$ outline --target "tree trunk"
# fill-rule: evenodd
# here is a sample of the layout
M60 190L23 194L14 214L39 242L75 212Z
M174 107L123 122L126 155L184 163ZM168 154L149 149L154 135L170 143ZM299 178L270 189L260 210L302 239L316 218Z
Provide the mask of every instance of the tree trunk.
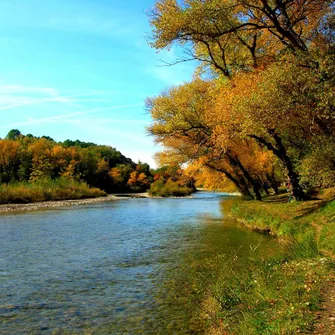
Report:
M300 201L307 200L307 197L302 188L299 182L299 176L294 170L292 162L288 155L280 137L275 133L273 133L273 138L274 138L278 148L279 154L282 158L282 160L286 167L288 172L288 176L290 180L292 188L292 193L296 200Z
M245 182L244 178L239 176L234 177L232 174L225 170L226 169L216 167L213 165L209 163L206 163L205 165L210 168L214 170L222 173L232 182L233 182L238 189L242 196L252 198L252 196L249 190L248 186Z
M299 178L298 174L294 170L293 165L291 160L287 154L286 149L282 142L281 138L278 135L274 130L268 130L268 133L272 136L276 143L276 147L269 142L263 138L256 135L249 135L249 137L253 138L259 142L267 147L267 149L272 151L282 162L286 168L288 172L288 176L291 183L292 189L292 193L295 198L300 201L307 200L307 197L299 183Z
M226 155L228 158L232 166L239 168L248 182L251 186L252 190L254 194L254 198L257 200L262 200L261 194L260 191L259 183L255 180L252 177L249 173L244 167L238 158L228 153L226 153Z
M266 177L269 183L274 191L274 192L276 195L280 193L279 192L278 185L273 173L271 174L266 174Z

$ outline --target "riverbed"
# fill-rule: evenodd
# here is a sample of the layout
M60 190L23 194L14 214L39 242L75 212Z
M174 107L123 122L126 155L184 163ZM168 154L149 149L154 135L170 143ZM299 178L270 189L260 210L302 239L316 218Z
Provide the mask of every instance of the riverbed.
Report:
M255 256L255 249L259 255L266 255L274 252L278 247L275 239L252 232L225 218L225 204L231 201L229 195L222 193L198 192L193 198L155 199L150 198L118 199L109 202L93 203L70 207L44 209L31 212L4 214L0 215L0 331L2 335L18 334L196 334L195 327L202 327L201 313L197 313L197 304L192 308L192 293L186 293L190 277L198 277L196 281L202 287L201 280L210 277L205 264L213 261L230 262L237 259L242 267L244 260Z

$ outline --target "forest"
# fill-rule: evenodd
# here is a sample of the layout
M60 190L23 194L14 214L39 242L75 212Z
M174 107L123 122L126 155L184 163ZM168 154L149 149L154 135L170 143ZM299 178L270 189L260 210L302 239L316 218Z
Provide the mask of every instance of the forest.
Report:
M147 131L165 149L156 155L158 164L164 170L154 171L145 163L134 163L112 147L85 142L68 140L58 143L48 136L38 138L30 134L22 135L18 129L11 130L5 139L0 140L0 184L6 184L19 181L32 183L44 179L64 178L81 181L108 192L141 192L149 189L152 183L152 195L163 189L166 196L180 193L177 188L188 187L181 193L190 193L194 188L194 180L199 180L197 185L226 190L240 192L243 196L260 200L267 194L277 194L281 185L288 184L295 200L308 200L314 191L335 186L335 97L334 93L335 21L333 1L321 0L184 0L158 0L149 14L152 31L150 45L158 50L167 49L177 45L184 50L183 57L176 59L175 63L194 61L198 64L191 81L167 89L157 96L146 98L146 108L153 120Z
M25 202L66 199L101 196L107 193L144 192L150 189L152 184L151 194L158 196L172 196L189 194L194 191L194 180L190 177L186 177L179 166L164 166L153 171L148 164L140 162L136 163L111 146L94 144L89 142L66 140L62 142L56 142L49 136L36 137L31 134L24 135L17 129L11 129L5 139L0 139L0 203L15 202ZM51 189L48 194L46 189Z
M150 21L153 30L150 43L157 50L168 49L177 45L184 50L184 56L176 59L175 63L197 61L198 66L191 81L168 89L158 95L147 99L146 107L153 120L147 131L166 149L157 155L162 164L186 163L195 175L205 175L219 181L223 188L237 189L242 195L260 200L266 194L279 192L277 187L286 183L290 185L292 194L296 200L306 200L314 190L335 186L335 98L334 91L335 21L333 1L321 0L187 0L183 1L169 0L158 0L150 13Z

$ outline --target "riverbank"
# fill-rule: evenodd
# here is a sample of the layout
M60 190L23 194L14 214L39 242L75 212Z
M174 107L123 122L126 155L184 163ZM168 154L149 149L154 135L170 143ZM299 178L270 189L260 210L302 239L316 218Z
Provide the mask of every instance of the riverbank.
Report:
M106 196L102 196L93 198L80 199L70 200L48 201L35 202L23 204L0 204L0 214L39 210L44 209L56 208L72 206L79 205L83 205L97 203L113 201L128 198L147 198L150 196L146 193L129 193L125 194L111 194Z
M249 264L245 265L245 274L241 277L229 280L234 273L233 265L231 270L219 275L218 281L211 290L215 292L210 294L207 304L211 309L212 313L216 315L215 324L210 327L208 334L214 335L223 333L232 334L308 334L331 335L335 333L335 189L324 190L314 201L287 203L287 195L269 197L262 202L237 200L231 207L231 216L242 224L253 230L275 235L281 243L283 251L277 258L254 262L251 258Z
M134 198L165 198L167 197L151 196L146 191L141 193L119 193L104 195L97 196L93 198L71 199L62 200L42 201L33 202L25 203L14 203L0 204L0 214L8 213L13 212L13 213L18 212L31 211L43 209L81 205L119 200L121 199ZM168 198L194 198L191 194L190 196L172 197Z
M74 180L70 180L66 178L59 178L57 179L43 179L33 182L18 182L7 184L0 184L0 204L26 204L47 201L62 201L70 199L72 200L76 200L106 196L106 192L97 188L91 187L83 181Z

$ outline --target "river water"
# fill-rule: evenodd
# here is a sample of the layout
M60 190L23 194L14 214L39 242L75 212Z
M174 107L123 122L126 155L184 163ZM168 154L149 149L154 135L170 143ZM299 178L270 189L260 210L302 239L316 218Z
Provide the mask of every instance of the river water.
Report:
M0 331L1 335L39 334L196 334L190 323L190 310L185 308L185 300L178 288L186 285L191 273L197 275L197 265L222 256L221 261L229 262L238 257L241 263L256 249L262 254L268 254L277 247L274 239L244 229L225 218L225 204L232 200L223 193L197 192L193 198L165 199L124 199L110 202L0 216ZM199 271L199 278L206 278L205 269Z

